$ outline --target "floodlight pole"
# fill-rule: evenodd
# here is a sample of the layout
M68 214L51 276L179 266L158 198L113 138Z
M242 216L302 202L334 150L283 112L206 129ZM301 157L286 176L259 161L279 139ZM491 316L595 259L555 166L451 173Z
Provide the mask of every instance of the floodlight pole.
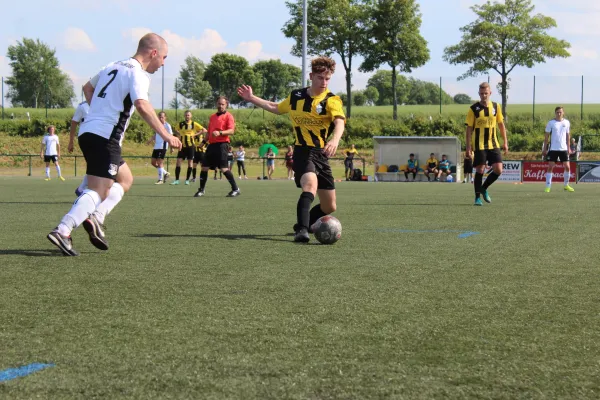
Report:
M162 88L161 97L162 101L161 106L161 111L164 111L164 64L162 68Z
M303 0L303 21L302 44L302 87L304 87L307 81L306 67L307 49L307 0Z
M1 87L2 85L2 119L4 119L4 77L2 77L2 82Z

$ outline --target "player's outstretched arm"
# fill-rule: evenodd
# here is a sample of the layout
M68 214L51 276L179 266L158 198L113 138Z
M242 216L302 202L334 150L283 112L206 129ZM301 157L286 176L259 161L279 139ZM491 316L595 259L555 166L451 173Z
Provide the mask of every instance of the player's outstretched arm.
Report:
M173 148L181 149L181 143L179 139L173 135L168 132L157 116L155 111L151 104L147 100L141 99L136 99L134 104L140 115L156 133L157 133Z
M251 103L265 110L275 114L280 114L278 108L277 103L271 102L260 98L254 95L251 86L243 85L237 89L237 92L240 97L246 101Z

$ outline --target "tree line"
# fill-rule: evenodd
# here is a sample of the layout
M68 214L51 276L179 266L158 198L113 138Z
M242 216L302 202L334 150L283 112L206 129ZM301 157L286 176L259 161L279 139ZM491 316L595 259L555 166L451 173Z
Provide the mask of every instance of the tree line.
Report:
M307 50L309 55L337 55L341 60L346 82L345 98L347 117L351 116L352 104L393 104L393 118L397 119L397 104L433 104L470 101L467 95L461 94L452 98L433 83L421 81L401 75L425 64L431 58L427 43L420 33L422 18L417 0L307 0L308 6ZM557 26L555 19L534 12L533 0L509 0L488 2L472 6L476 19L467 25L459 28L463 35L459 43L444 49L443 60L450 64L465 65L469 68L459 79L497 72L500 76L498 90L502 99L502 108L505 116L510 79L509 74L518 66L530 68L548 58L569 57L569 43L548 35L547 31ZM306 85L297 67L276 60L260 61L251 66L244 57L224 53L215 55L208 64L193 56L186 57L174 89L178 96L170 105L181 108L187 106L204 107L218 95L228 96L234 103L238 101L235 88L242 83L251 84L258 95L271 99L283 99L292 88ZM10 90L7 96L15 106L37 107L49 98L49 107L68 107L74 97L72 82L66 74L60 70L54 51L38 39L25 39L13 46L9 46L7 55L14 74L6 80ZM283 35L296 41L290 53L298 57L302 54L303 0L286 0L290 18L282 28ZM358 69L364 72L375 72L364 91L352 91L352 70L358 56L363 60ZM380 70L387 66L391 70Z

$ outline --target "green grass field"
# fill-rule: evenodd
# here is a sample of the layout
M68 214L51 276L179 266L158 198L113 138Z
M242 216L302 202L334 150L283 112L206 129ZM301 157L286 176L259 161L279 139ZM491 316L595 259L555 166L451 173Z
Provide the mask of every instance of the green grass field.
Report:
M0 399L178 398L195 399L362 399L407 398L496 399L598 398L600 346L598 238L600 185L576 185L576 193L564 193L558 183L548 195L541 184L495 184L490 191L494 203L473 208L471 184L339 182L337 216L343 224L343 238L334 246L293 244L290 233L299 192L290 181L243 181L240 198L224 198L229 189L225 181L209 181L206 198L192 198L195 187L154 186L152 178L140 178L106 222L110 249L101 253L90 244L82 228L73 234L75 248L83 254L79 257L63 258L45 237L72 205L77 179L62 182L23 177L0 177L0 260L0 371L36 363L51 363L55 366L18 379L0 382Z

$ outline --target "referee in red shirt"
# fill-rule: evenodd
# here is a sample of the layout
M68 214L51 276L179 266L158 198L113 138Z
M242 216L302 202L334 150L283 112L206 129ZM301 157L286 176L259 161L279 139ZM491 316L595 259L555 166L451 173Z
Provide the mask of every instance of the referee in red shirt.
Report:
M240 191L236 183L233 175L228 166L227 158L230 141L230 136L234 134L235 128L234 116L226 110L229 102L226 97L220 96L217 100L217 112L210 117L208 128L208 145L202 165L200 177L200 187L193 197L201 197L205 195L205 188L208 178L208 173L209 169L219 169L230 183L232 191L228 193L227 197L236 197L240 195Z

